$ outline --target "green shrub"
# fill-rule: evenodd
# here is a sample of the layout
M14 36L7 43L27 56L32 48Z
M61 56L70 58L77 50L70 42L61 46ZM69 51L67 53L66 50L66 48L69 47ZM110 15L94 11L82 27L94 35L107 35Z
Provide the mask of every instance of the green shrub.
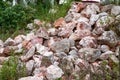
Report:
M14 56L11 56L8 61L5 61L1 69L0 70L0 80L17 80L21 77L25 77L26 75L26 68L25 68L23 64L23 66L19 66L20 64L18 58Z

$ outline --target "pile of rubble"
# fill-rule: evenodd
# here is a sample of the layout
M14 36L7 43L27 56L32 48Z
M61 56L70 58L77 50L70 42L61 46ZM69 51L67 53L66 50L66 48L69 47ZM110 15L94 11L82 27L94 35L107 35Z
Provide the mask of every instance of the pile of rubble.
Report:
M67 16L66 14L65 18L60 18L54 22L54 27L48 29L44 29L46 28L41 26L43 26L42 22L38 20L34 20L34 23L30 23L27 27L32 30L29 34L25 35L19 35L13 39L9 37L4 43L1 39L0 42L0 65L2 68L2 64L4 60L8 60L11 50L17 55L17 54L24 53L19 57L20 61L25 63L27 71L28 77L25 77L18 80L44 80L46 79L51 80L55 80L59 78L63 80L68 80L81 79L80 77L80 73L84 72L85 74L83 79L86 80L90 80L90 71L95 74L100 73L102 74L102 70L98 69L103 61L106 61L107 64L105 65L108 70L112 70L112 66L109 64L112 63L118 64L119 62L118 55L119 57L120 47L120 41L119 37L114 30L111 29L111 25L119 23L120 19L120 6L110 5L102 6L98 4L94 3L88 3L74 2L69 10ZM117 28L116 29L120 31L120 24L113 27ZM35 25L39 26L39 29L35 29Z

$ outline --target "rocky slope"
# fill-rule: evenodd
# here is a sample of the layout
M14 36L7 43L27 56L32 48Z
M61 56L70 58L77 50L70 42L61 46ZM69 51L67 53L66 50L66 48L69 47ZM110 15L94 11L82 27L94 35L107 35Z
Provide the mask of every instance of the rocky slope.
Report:
M20 79L18 80L55 80L59 78L63 80L77 80L75 79L81 80L79 79L86 80L96 80L94 79L90 79L94 76L90 74L93 74L106 75L101 67L102 62L106 62L104 69L106 69L109 71L107 72L112 71L113 67L111 64L117 64L119 63L120 43L119 35L120 31L120 23L119 25L120 17L120 6L112 5L107 5L103 6L99 4L93 3L89 3L73 2L67 14L64 18L60 18L54 22L54 27L47 29L46 30L43 24L40 20L35 19L33 23L28 24L27 28L31 29L31 32L26 35L19 35L14 38L15 39L9 38L4 42L0 39L0 64L1 68L2 66L3 61L8 59L10 55L10 51L13 50L16 55L22 52L23 53L19 58L20 61L25 63L27 71L28 76ZM39 26L39 29L35 29L35 25ZM105 79L107 78L102 76L100 80ZM118 77L117 78L114 79L118 79ZM115 75L118 76L117 74Z

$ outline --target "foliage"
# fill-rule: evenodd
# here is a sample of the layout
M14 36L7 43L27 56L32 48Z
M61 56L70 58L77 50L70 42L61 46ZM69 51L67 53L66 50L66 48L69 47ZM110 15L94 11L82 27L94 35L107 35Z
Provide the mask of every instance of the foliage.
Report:
M19 64L19 59L17 57L13 56L11 56L8 61L5 61L1 69L0 70L0 80L17 80L21 77L25 77L26 75L26 68L25 68L23 64L23 66L19 66L20 62Z

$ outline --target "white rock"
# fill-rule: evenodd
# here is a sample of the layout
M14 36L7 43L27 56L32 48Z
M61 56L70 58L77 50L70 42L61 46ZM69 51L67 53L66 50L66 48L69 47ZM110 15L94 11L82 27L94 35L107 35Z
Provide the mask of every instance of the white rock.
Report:
M15 42L12 38L8 38L4 43L4 45L9 46L14 45Z
M14 38L15 44L18 44L22 42L23 40L22 35L18 35L18 36Z
M4 51L4 48L0 48L0 55L2 55Z
M97 21L99 17L99 15L92 14L90 18L89 24L91 25L95 24L96 20Z
M28 60L34 55L35 51L35 46L32 46L28 52L23 56L21 56L21 60L23 61L27 61Z
M40 55L35 55L34 54L33 59L35 62L34 66L35 68L39 68L41 65L42 60L42 56Z
M27 74L30 75L31 75L34 67L34 62L35 64L34 60L31 60L26 63Z
M0 48L4 46L4 44L2 40L0 40Z
M87 6L82 12L81 10L81 14L86 15L84 16L89 17L93 14L97 14L97 12L101 12L100 11L99 7L95 4L90 4L92 5L87 5Z
M117 15L120 14L120 6L113 6L111 10L111 14Z
M48 80L54 80L59 78L64 74L62 70L62 68L61 70L58 66L52 65L50 65L47 69L47 73L46 78L47 76Z
M90 36L88 36L83 38L82 38L80 42L79 43L81 46L86 47L90 47L88 48L92 47L90 48L96 48L97 46L97 42L95 38Z
M27 41L34 39L35 38L35 34L32 32L28 34L27 33L25 40L29 40Z
M105 60L107 60L110 56L114 54L112 51L108 51L106 52L101 54L100 59Z
M27 23L27 28L32 30L33 28L34 30L34 24L33 23L29 23L28 25Z
M102 52L105 52L110 50L110 47L106 45L101 45L100 48Z

